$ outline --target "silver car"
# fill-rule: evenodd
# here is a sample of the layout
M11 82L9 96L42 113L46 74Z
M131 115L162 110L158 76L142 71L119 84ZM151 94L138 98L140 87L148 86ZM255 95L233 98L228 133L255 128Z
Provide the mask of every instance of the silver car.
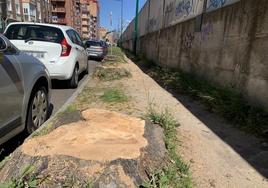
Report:
M25 130L29 133L31 133L43 124L46 120L48 115L50 102L50 91L51 85L49 75L44 65L35 58L21 52L9 42L9 40L2 35L0 35L0 144L2 144L19 133Z
M108 45L103 41L89 40L85 42L86 50L89 57L89 58L101 60L104 59L108 52Z

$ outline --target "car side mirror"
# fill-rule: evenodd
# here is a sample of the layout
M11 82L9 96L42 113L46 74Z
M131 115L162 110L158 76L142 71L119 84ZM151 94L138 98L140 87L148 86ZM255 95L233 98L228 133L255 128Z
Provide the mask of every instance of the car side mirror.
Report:
M4 38L0 37L0 52L3 52L7 50L8 49L8 45Z

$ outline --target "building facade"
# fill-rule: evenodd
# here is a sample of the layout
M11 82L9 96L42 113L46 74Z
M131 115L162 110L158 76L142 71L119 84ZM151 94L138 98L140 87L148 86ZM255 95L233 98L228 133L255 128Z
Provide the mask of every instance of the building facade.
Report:
M99 30L99 36L100 40L103 40L107 42L114 43L116 38L115 34L117 33L115 32L109 32L109 30L103 27L100 27Z
M14 21L25 21L32 22L51 23L64 25L68 25L76 29L80 33L82 37L86 39L91 38L95 39L99 38L99 4L98 0L0 0L0 31L3 32L5 26Z
M100 39L99 32L99 15L100 9L99 2L96 0L89 0L89 8L90 16L89 21L90 25L89 30L89 38L94 39Z
M81 14L82 24L81 22L82 37L86 39L99 39L99 10L100 10L99 6L99 2L96 0L80 0L81 6Z
M82 26L81 24L82 30L82 37L85 39L89 38L89 34L90 22L90 16L89 1L87 0L81 0L81 9L82 17L81 15L82 21Z
M72 27L78 31L84 39L92 38L95 39L99 38L98 32L99 24L99 2L96 0L51 0L52 8L52 23L66 25L68 25Z
M0 30L2 31L6 25L7 25L11 22L18 21L43 22L41 23L51 23L51 5L50 0L0 0Z

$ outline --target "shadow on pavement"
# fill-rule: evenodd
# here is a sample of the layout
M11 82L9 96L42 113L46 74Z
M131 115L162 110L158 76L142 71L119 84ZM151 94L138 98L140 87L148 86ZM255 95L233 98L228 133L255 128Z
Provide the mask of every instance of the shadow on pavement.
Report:
M263 137L261 138L257 138L252 135L247 134L236 128L226 121L215 114L207 110L202 104L188 96L185 96L175 92L168 88L164 88L162 83L157 80L157 78L153 78L158 84L170 93L195 116L201 121L222 140L230 146L237 153L244 159L254 168L261 174L268 179L268 138ZM128 57L134 61L144 73L147 74L150 67L146 67L143 63L136 59L132 57Z
M70 88L68 84L68 81L64 80L52 80L52 89L56 89L54 90L61 89L73 89L75 88ZM80 81L86 76L85 72L82 72L79 76L79 81Z

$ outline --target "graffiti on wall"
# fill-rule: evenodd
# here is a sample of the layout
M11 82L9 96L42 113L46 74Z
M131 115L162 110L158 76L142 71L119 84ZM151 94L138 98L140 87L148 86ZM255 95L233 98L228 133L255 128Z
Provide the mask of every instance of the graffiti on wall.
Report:
M208 9L214 8L218 8L224 6L227 1L228 0L208 0L209 6L208 4Z
M164 22L164 26L168 26L176 24L181 22L195 17L196 16L201 14L203 10L204 2L204 0L166 0L165 10L164 13L165 13L164 18L165 18Z
M157 20L155 18L151 18L149 21L149 25L150 27L154 27L157 23Z
M207 0L207 11L215 10L223 7L230 4L235 3L241 0Z
M171 3L170 1L170 3L166 5L165 10L165 12L166 14L171 13L174 11L175 3L173 0Z
M210 22L209 22L205 24L203 26L202 24L201 33L201 40L203 41L208 40L206 39L210 36L209 35L213 34L213 24Z
M189 53L192 48L194 41L195 37L194 33L186 33L183 38L182 41L182 50L187 53Z
M176 17L181 17L188 16L192 11L193 13L193 8L194 0L183 0L179 2L176 6L176 8L175 13Z

